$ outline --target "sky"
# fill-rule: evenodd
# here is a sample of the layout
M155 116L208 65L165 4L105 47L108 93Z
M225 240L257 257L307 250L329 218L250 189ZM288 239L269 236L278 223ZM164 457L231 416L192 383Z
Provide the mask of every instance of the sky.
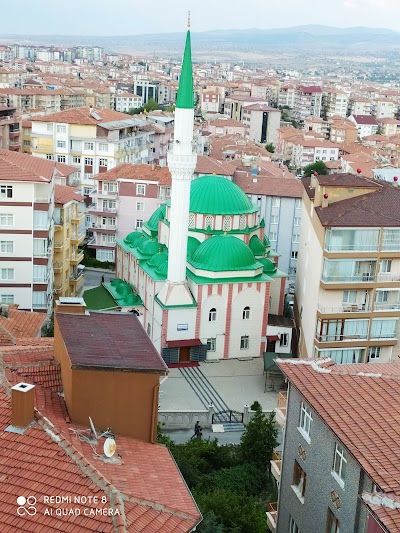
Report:
M192 32L221 29L276 28L307 24L319 24L342 27L357 26L379 27L400 30L400 0L285 0L283 3L275 0L203 0L199 1L187 0L153 0L149 2L130 0L34 0L18 0L17 10L8 21L7 25L2 25L0 34L61 35L127 35L153 33L168 33L186 30L187 10L191 10Z

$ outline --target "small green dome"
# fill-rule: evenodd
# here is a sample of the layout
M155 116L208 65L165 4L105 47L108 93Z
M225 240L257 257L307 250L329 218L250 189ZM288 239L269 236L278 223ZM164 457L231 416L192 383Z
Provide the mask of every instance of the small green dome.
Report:
M255 256L263 256L265 251L265 247L264 245L257 235L253 235L250 240L249 245L250 248Z
M126 296L126 297L119 301L120 304L124 306L137 305L137 298L136 294L132 293L131 293Z
M167 277L168 271L168 261L165 261L155 269L155 271L158 275Z
M125 243L128 244L135 244L136 241L142 237L142 232L136 231L129 233L124 240Z
M152 267L157 267L159 266L168 260L168 255L165 253L158 253L154 255L153 255L147 264Z
M158 224L160 220L164 220L166 213L166 204L162 204L151 216L149 220L145 223L145 226L150 230L156 232L158 232Z
M275 263L269 259L267 258L261 258L259 261L262 263L263 267L263 272L267 274L273 274L277 272L277 268Z
M261 267L261 264L257 262L252 251L243 241L236 237L228 235L221 235L206 239L196 250L192 258L188 260L194 267L203 270L215 272L229 271L254 270Z
M138 251L144 255L152 256L153 255L158 253L159 249L159 243L155 240L146 240L145 242L141 243L139 247L138 246Z
M188 238L187 245L187 258L191 258L195 252L196 250L200 245L201 244L199 240L193 237L189 236Z
M268 240L267 236L264 236L263 243L266 249L269 249L271 246L269 239Z
M111 282L111 284L113 287L117 287L122 284L124 284L124 281L122 279L118 278L114 278Z
M131 286L127 283L126 283L119 285L116 289L116 291L119 295L123 296L127 296L133 292L133 290Z
M257 211L258 207L252 204L250 200L240 187L227 179L220 176L211 175L209 176L202 176L195 179L191 182L190 201L190 212L197 213L221 215L229 215L253 213Z

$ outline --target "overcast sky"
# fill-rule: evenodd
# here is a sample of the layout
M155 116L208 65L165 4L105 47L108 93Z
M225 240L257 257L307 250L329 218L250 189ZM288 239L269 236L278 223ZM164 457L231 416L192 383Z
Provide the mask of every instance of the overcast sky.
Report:
M18 34L101 35L125 35L181 31L185 29L188 8L192 13L192 28L193 32L217 29L258 28L263 29L308 24L322 24L342 27L355 26L381 27L400 30L400 0L286 0L282 1L272 0L206 0L199 1L188 0L153 0L148 2L135 0L20 0L16 3L11 17L4 17L5 24L0 29L1 34L9 33Z

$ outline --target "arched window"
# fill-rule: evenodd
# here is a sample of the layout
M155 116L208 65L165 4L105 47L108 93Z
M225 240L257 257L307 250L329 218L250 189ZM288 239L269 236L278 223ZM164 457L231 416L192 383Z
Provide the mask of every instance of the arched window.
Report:
M231 216L225 216L223 220L223 230L226 231L230 231L231 229Z
M244 230L246 227L246 215L240 215L239 224L239 228L240 230Z
M190 213L189 216L189 222L188 227L190 228L194 228L195 226L195 215L194 213Z
M208 214L205 218L205 222L204 224L205 228L203 229L207 229L209 226L212 231L213 229L213 224L214 220L213 216L209 215Z
M211 310L210 308L209 315L209 320L210 322L215 321L216 321L216 308L212 308Z
M246 306L243 310L243 320L250 319L250 307Z

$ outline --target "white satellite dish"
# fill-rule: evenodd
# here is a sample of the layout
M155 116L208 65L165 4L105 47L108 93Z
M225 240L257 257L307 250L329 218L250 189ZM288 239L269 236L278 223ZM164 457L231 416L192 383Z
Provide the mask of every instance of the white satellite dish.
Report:
M104 454L105 456L110 458L111 457L115 454L116 448L116 443L114 439L110 437L105 440L103 450L104 450Z
M92 433L95 439L97 440L98 438L93 422L90 416L89 415L89 420Z

